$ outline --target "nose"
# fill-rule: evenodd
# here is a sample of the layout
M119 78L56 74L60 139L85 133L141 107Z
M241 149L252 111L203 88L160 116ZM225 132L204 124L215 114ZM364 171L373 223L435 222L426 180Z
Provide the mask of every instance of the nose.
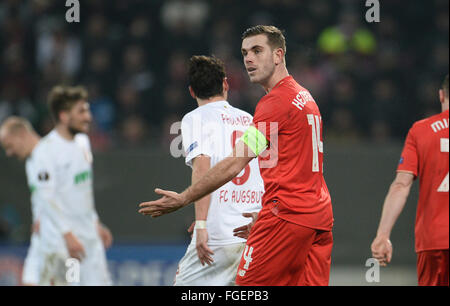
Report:
M92 122L92 113L89 111L87 111L85 115L85 120L90 122L91 120Z
M249 52L248 54L244 56L244 60L245 64L248 64L253 63L253 56L252 58Z

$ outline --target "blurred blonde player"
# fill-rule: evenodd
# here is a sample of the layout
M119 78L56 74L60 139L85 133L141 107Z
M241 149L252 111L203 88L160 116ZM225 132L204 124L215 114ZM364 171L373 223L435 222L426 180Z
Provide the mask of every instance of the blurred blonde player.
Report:
M39 226L40 212L41 210L39 206L40 202L36 200L33 185L31 182L32 178L32 166L30 160L32 153L40 141L40 137L34 130L29 122L25 119L18 117L9 117L0 127L0 144L4 147L7 157L15 157L20 160L26 160L26 170L28 182L31 192L32 214L32 231L29 248L25 259L22 276L22 284L28 286L34 286L40 284L40 276L43 259L43 254L40 245Z
M79 282L75 277L70 284L75 285L111 285L104 250L112 244L112 236L108 229L100 223L94 207L92 165L92 156L89 140L86 134L89 128L91 117L87 100L87 93L82 87L64 87L58 86L53 88L49 96L49 106L56 123L56 127L36 145L27 161L27 171L29 178L29 183L33 191L33 200L37 202L40 209L40 222L39 229L40 243L44 259L40 268L40 277L39 284L46 285L67 285L67 259L74 258L80 261Z
M195 202L195 223L193 237L184 257L181 259L175 279L175 285L181 286L185 285L194 286L206 285L217 286L227 286L234 285L238 266L245 247L245 239L233 235L233 230L239 226L248 223L247 217L255 217L261 208L261 200L264 192L264 188L258 165L255 159L237 177L214 192ZM252 122L252 116L245 112L230 105L227 101L228 84L226 80L224 66L222 62L216 58L203 56L194 56L190 59L188 73L190 94L198 102L198 108L184 116L182 123L182 131L183 145L186 152L186 164L192 167L192 183L198 181L213 166L230 154L236 142Z
M393 251L390 236L393 227L405 204L414 180L418 177L420 182L419 199L417 210L415 229L415 248L417 255L417 267L418 285L423 286L449 286L449 79L448 74L439 93L442 111L441 113L416 122L409 131L397 170L397 175L389 190L384 203L382 215L376 237L371 246L373 256L384 266L391 261Z

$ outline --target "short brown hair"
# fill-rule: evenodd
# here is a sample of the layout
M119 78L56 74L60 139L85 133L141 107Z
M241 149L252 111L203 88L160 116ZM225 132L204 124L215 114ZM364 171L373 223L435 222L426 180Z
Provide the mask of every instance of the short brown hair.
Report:
M223 91L223 81L226 75L224 63L219 59L212 56L192 56L189 61L188 68L188 78L189 84L197 97L201 99L207 99L218 95L222 95Z
M59 113L62 111L68 111L73 107L75 103L81 100L87 101L88 97L87 91L84 87L80 86L73 87L67 86L54 86L48 96L48 102L50 111L55 122L59 122Z
M446 97L448 98L449 96L449 74L447 74L442 85L442 90L443 88Z
M283 31L274 26L262 25L258 25L247 29L242 35L242 40L249 37L258 35L263 34L268 38L268 43L273 49L278 48L282 48L286 55L286 40Z

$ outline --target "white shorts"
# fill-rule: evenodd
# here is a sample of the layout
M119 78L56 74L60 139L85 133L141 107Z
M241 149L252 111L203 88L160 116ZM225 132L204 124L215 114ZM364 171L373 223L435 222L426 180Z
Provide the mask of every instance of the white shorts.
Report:
M40 278L42 266L44 259L44 255L40 248L40 239L38 234L32 233L30 241L30 245L28 249L27 255L24 262L22 274L22 284L27 285L38 285L40 282Z
M105 249L100 239L95 243L84 249L86 252L86 256L81 263L80 272L80 285L85 286L108 286L112 285L112 283L108 269Z
M214 253L212 257L214 261L211 266L206 264L203 267L198 257L195 244L191 243L188 248L185 255L181 260L178 267L177 273L175 277L174 286L234 286L236 277L237 271L243 251L245 247L245 243L239 243L228 245L209 246Z
M86 254L82 261L78 264L72 260L68 260L69 258L67 251L65 250L55 253L46 253L44 265L42 271L42 276L41 285L58 285L87 286L108 286L112 284L108 270L106 256L102 242L98 241L90 244L83 243Z

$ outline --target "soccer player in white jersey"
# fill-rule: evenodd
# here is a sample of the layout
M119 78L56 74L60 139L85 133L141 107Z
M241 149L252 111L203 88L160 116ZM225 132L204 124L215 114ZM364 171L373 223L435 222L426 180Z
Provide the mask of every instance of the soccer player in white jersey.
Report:
M55 122L55 128L46 136L42 139L33 156L32 162L39 174L35 192L45 204L43 208L43 213L50 221L41 224L42 234L48 235L48 239L43 239L42 243L46 251L46 260L43 267L42 275L45 282L66 283L66 266L68 257L80 260L79 283L75 277L74 285L111 285L108 271L105 250L111 243L112 237L108 229L100 223L95 209L93 189L92 156L89 139L87 135L92 118L89 108L87 91L82 87L72 87L56 86L51 90L48 100L50 111Z
M256 218L257 213L261 208L261 201L264 189L257 162L255 159L234 179L214 192L195 202L195 223L193 237L184 257L180 261L174 284L194 286L205 285L225 286L234 285L238 266L245 246L245 236L242 231L232 232L248 222L248 217ZM224 65L218 58L203 56L194 56L190 59L188 73L190 94L198 102L198 108L184 116L181 127L183 144L186 156L186 164L192 167L192 183L196 182L213 166L230 154L236 142L252 122L252 116L246 112L231 106L226 100L229 86L226 79Z
M29 248L25 260L22 273L22 285L31 286L39 285L41 269L43 261L42 251L40 245L39 227L40 211L39 202L33 199L33 186L30 182L31 176L31 172L29 159L40 140L40 136L36 133L30 123L25 119L13 116L5 120L0 127L0 143L5 150L7 157L15 157L20 160L27 159L26 166L27 177L32 196L32 231Z
M53 88L49 96L50 109L56 123L55 129L39 141L28 158L27 163L27 173L29 183L33 190L32 201L38 203L39 211L39 237L43 260L39 268L40 274L39 284L46 285L107 285L111 284L107 268L105 249L111 245L112 236L108 229L100 223L94 205L92 174L92 155L88 138L86 134L92 118L89 109L86 90L80 87L64 87L58 86ZM78 275L77 266L73 261L67 262L68 258L74 258L80 261ZM73 269L69 280L67 276L68 268Z

